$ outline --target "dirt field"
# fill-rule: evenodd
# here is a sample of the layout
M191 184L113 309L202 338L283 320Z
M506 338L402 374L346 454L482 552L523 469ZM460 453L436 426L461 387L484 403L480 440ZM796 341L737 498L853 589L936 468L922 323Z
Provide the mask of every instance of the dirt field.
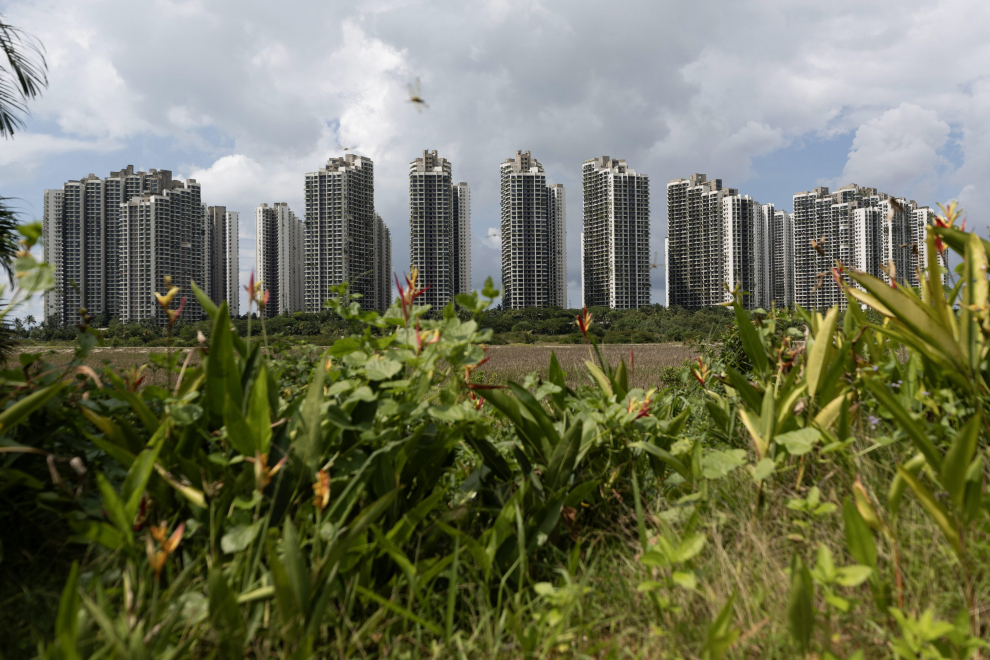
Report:
M571 386L584 382L588 378L584 363L590 356L586 345L504 345L489 347L490 360L477 371L489 382L503 383L509 380L522 382L528 373L535 371L547 377L551 352L555 352ZM694 355L690 347L683 344L664 344L610 345L600 347L603 355L614 366L622 359L629 365L632 350L634 368L630 375L630 384L647 389L658 385L663 368L671 366L676 367ZM150 361L149 353L164 353L163 347L147 348L127 347L123 348L95 348L86 364L99 371L108 365L119 373ZM72 359L73 349L64 347L23 347L22 353L44 353L46 361L56 366L64 364ZM150 365L145 374L144 384L166 385L167 376L163 371ZM176 348L180 361L184 359L187 348ZM190 365L198 364L198 355L194 354ZM16 356L10 364L17 365Z
M489 347L488 354L491 360L477 370L496 382L511 380L521 383L527 374L535 370L546 378L548 371L551 353L555 353L566 374L568 384L573 386L586 381L588 377L584 362L590 359L588 346L582 345L505 345ZM609 345L601 347L603 357L614 366L621 360L625 360L628 368L632 350L634 368L630 375L630 384L646 389L658 385L664 367L679 367L685 360L694 356L692 349L685 344L665 344Z

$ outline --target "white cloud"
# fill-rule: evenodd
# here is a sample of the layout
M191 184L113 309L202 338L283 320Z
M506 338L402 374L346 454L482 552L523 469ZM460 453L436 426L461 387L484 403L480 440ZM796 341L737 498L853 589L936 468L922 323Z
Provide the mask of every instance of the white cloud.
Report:
M52 85L32 108L37 123L0 150L0 180L34 182L31 198L65 178L45 173L68 155L117 149L122 158L202 180L205 201L240 211L245 239L253 235L253 209L261 202L285 201L302 214L303 176L337 153L338 141L375 160L376 206L392 230L395 271L407 269L407 165L421 150L434 148L453 161L455 178L470 183L476 236L474 281L498 274L498 189L498 164L518 149L528 149L547 167L548 179L568 186L568 281L579 282L580 163L592 156L622 157L654 181L652 251L661 251L665 222L664 182L696 171L707 172L742 190L754 173L753 156L771 154L804 136L856 135L842 178L920 199L926 194L978 190L990 176L990 40L990 5L963 0L857 1L751 0L701 15L691 3L631 3L614 13L589 0L462 3L453 1L383 0L361 4L285 2L230 4L191 0L133 3L14 0L4 9L8 21L38 36L46 44ZM419 76L430 109L418 115L407 101L406 85ZM952 47L933 46L933 35L952 35ZM990 219L974 196L970 215Z
M905 102L900 105L867 122L858 128L842 176L842 183L852 182L879 188L894 194L928 194L934 187L941 170L945 169L946 161L938 152L945 146L950 134L950 126L940 119L936 111Z

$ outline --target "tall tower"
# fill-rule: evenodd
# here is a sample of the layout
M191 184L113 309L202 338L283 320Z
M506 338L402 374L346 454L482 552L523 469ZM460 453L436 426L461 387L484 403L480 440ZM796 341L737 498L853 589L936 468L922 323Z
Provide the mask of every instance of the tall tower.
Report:
M553 184L548 189L548 223L549 255L550 262L549 269L549 279L548 306L567 307L566 236L566 196L563 184Z
M517 151L515 157L507 160L501 165L501 209L502 295L503 305L509 308L544 307L557 304L556 287L550 277L557 269L556 255L551 253L550 196L543 167L531 155L529 151ZM562 186L558 194L563 198Z
M455 294L470 293L472 289L471 278L471 219L470 190L468 184L464 182L460 182L452 187L453 233L453 277Z
M742 301L746 309L753 309L761 305L761 286L757 251L760 247L756 234L762 218L762 207L748 195L735 194L722 197L722 280L727 286L729 291L722 290L722 297L725 302L732 300L731 292L737 287L744 293Z
M347 153L344 157L331 158L323 168L305 175L306 210L305 215L305 309L310 312L319 312L330 295L328 287L348 282L351 291L363 294L362 305L368 309L378 308L378 303L374 283L375 258L374 241L374 172L372 159Z
M147 192L129 199L120 209L120 265L119 308L121 317L129 322L152 318L162 325L168 320L155 301L154 293L167 291L166 277L171 278L172 285L182 287L181 297L187 297L183 320L200 320L203 315L201 307L190 291L190 281L202 276L206 241L203 220L200 185L193 178L186 181L170 180L169 187L160 193ZM173 302L173 307L179 307L178 299Z
M304 227L302 221L291 211L286 203L275 203L271 208L264 202L256 210L256 246L257 278L263 282L263 287L268 290L270 298L264 314L269 318L288 312L302 311L304 307L304 262L305 254Z
M667 281L667 304L692 308L716 306L724 300L723 275L723 197L739 194L736 189L722 189L722 179L707 180L705 174L693 174L687 179L672 180L667 185L668 213L668 236L665 242Z
M151 259L165 259L159 266L166 267L177 283L184 280L187 288L190 274L200 279L203 266L203 216L199 200L199 185L192 180L186 183L173 181L171 171L153 169L148 172L135 172L132 165L103 178L91 174L83 179L65 182L62 191L45 191L45 220L43 224L46 259L56 267L56 289L46 295L45 316L67 324L76 322L81 306L92 316L120 317L130 321L127 310L135 306L125 302L126 296L133 294L127 260L134 258L128 240L133 236L125 225L125 215L131 200L147 195L173 196L177 206L166 215L155 215L156 253L145 253L146 270L152 270ZM183 317L198 319L201 312L195 300L188 302ZM195 196L195 207L183 206Z
M375 258L375 290L376 310L383 313L387 310L393 301L392 294L392 279L393 275L391 258L392 250L390 231L380 216L376 214L374 230Z
M227 211L225 206L211 206L206 208L206 231L205 290L212 301L219 304L225 300L228 304L231 316L239 316L239 212Z
M44 320L61 323L62 308L61 297L63 286L64 269L62 262L62 202L63 190L57 189L44 190L43 219L43 260L55 268L55 286L44 293Z
M605 306L613 308L637 308L650 304L651 298L649 241L650 235L649 178L630 169L625 161L604 157L586 160L582 168L583 194L583 232L582 237L583 305L588 306Z
M410 163L409 172L410 219L410 265L418 269L420 281L424 287L428 287L421 300L435 309L440 309L452 299L455 293L454 260L453 194L450 162L438 156L436 151L423 151L421 156Z

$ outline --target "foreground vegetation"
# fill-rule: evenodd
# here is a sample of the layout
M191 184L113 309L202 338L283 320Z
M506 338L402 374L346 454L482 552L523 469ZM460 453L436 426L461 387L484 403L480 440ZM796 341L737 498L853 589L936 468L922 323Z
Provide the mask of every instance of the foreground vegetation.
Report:
M834 272L850 300L849 312L747 315L736 296L733 326L659 389L637 387L636 359L607 359L594 341L596 321L589 312L577 318L586 357L565 372L555 355L519 384L483 377L490 331L480 322L495 290L457 298L465 321L449 306L438 319L425 319L414 274L386 315L364 312L342 286L330 306L353 332L328 347L288 350L258 325L249 339L232 328L227 310L197 293L215 329L202 346L165 355L166 383L147 386L142 370L92 370L84 362L100 338L83 323L72 362L55 370L34 356L3 373L4 406L0 414L0 528L3 542L2 647L5 657L556 657L963 658L986 654L989 597L986 474L990 313L986 241L954 230L952 213L928 238L931 258L920 294L859 273ZM23 252L18 265L22 295L46 287L50 273ZM944 288L938 259L944 240L964 262ZM173 311L176 290L160 298ZM884 316L873 323L860 304Z
M597 320L591 331L599 342L607 344L682 342L707 339L724 331L733 321L731 311L724 308L691 310L653 305L633 310L589 309ZM552 308L503 309L487 309L476 319L481 327L493 330L487 342L492 345L546 343L581 344L585 341L573 322L578 310ZM212 321L185 322L181 317L171 329L171 338L166 327L151 318L139 323L125 323L118 319L102 315L92 319L91 326L104 329L100 333L108 347L132 347L197 346L199 332L211 335ZM326 346L355 330L354 325L329 309L318 313L297 312L283 314L266 320L266 329L270 337L277 337ZM40 323L30 316L23 320L15 319L8 330L13 337L42 343L73 342L77 333L75 325L44 321ZM240 336L246 337L252 322L256 332L260 322L256 310L230 320ZM460 307L455 312L462 321L470 320L473 315ZM427 313L436 320L442 316L438 310Z

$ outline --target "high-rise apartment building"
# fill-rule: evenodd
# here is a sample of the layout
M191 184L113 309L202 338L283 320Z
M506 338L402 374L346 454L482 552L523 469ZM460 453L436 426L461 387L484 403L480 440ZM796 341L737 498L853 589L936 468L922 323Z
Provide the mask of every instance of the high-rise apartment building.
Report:
M604 157L585 160L582 169L583 198L582 269L582 294L584 306L604 306L623 309L649 305L651 297L649 239L650 235L649 178L630 169L625 161Z
M563 184L551 184L547 191L548 195L547 202L549 250L550 260L549 269L550 292L549 304L554 306L567 307L566 239L566 196Z
M502 304L508 308L541 307L566 304L558 298L559 290L551 276L558 271L558 255L551 251L551 232L555 231L551 216L562 217L563 209L552 213L551 193L546 183L546 176L542 165L532 157L529 151L517 151L515 157L507 160L500 166L501 184L501 236ZM563 186L556 194L563 201Z
M135 317L129 316L136 307L128 301L137 285L131 278L139 271L159 274L152 286L161 292L166 274L188 291L189 278L201 278L203 262L203 216L198 182L173 180L169 170L134 171L131 165L103 179L93 174L79 180L65 182L62 191L45 191L45 219L43 225L46 259L56 267L56 288L46 295L45 319L55 319L60 323L75 323L81 307L94 317L118 317L128 320L139 320L149 315L146 309ZM130 208L131 201L154 195L167 198L168 212L164 212L164 205L156 205L147 220L151 224L141 225L138 220L142 214ZM182 316L198 320L202 310L192 298ZM145 246L136 254L132 241ZM155 304L152 292L143 304ZM144 266L137 265L142 258Z
M420 300L436 309L440 309L452 299L455 293L454 229L453 224L454 207L451 162L438 156L437 151L423 151L421 156L410 163L409 171L410 227L410 265L418 269L421 286L428 287Z
M392 280L393 276L391 254L392 256L392 244L389 230L380 216L376 214L374 228L375 262L375 290L376 310L383 313L387 310L393 301L392 294Z
M693 308L714 306L724 301L724 291L723 198L738 195L736 189L722 189L722 179L707 180L705 174L693 174L687 179L672 180L667 185L668 217L668 236L665 242L667 304Z
M226 210L224 206L205 206L205 231L206 247L204 252L203 279L201 287L215 304L219 304L225 300L228 304L229 312L232 317L240 315L239 306L239 212Z
M734 190L721 189L721 181L706 182L703 173L668 183L668 220L670 231L667 241L668 303L701 308L732 298L725 290L740 286L746 308L799 305L807 309L823 309L836 305L846 308L847 299L830 275L837 261L890 283L893 274L903 284L918 287L917 265L924 256L924 227L932 212L910 201L852 184L833 192L823 187L793 195L793 213L778 210L771 204L761 205ZM711 199L720 192L721 200L715 216ZM712 230L712 220L717 220L719 231ZM715 286L722 290L720 296L715 296Z
M830 270L837 260L890 282L889 267L893 263L897 278L910 286L918 286L913 245L924 230L916 225L926 214L919 213L915 202L904 199L896 199L875 189L851 184L830 193L828 188L821 187L794 195L794 263L795 303L805 308L822 309L837 305L844 309L847 304L846 298L830 276Z
M472 292L471 273L471 219L470 190L468 184L461 181L452 187L453 231L453 278L455 294Z
M55 271L55 286L44 293L44 316L45 320L60 321L62 312L61 296L63 288L64 269L62 262L62 200L63 190L55 189L44 190L42 231L44 239L43 244L43 261L53 266Z
M269 293L269 300L264 313L268 317L304 310L305 304L304 280L305 276L305 234L303 222L291 211L286 203L276 203L270 207L263 202L256 210L256 249L257 277Z
M172 303L177 308L183 296L187 299L182 316L184 320L200 320L203 314L198 302L191 292L190 281L203 279L206 241L200 186L193 178L186 181L172 180L162 193L148 192L132 197L121 206L119 228L119 267L120 271L118 307L120 317L128 321L139 321L150 318L163 325L168 319L157 304L154 293L167 291L166 278L170 278L171 284L182 288L182 295Z
M320 170L305 174L305 310L311 312L319 312L330 295L328 287L347 282L351 291L363 294L362 305L370 309L377 309L381 306L375 286L375 245L374 172L372 159L347 153L344 157L331 158Z

